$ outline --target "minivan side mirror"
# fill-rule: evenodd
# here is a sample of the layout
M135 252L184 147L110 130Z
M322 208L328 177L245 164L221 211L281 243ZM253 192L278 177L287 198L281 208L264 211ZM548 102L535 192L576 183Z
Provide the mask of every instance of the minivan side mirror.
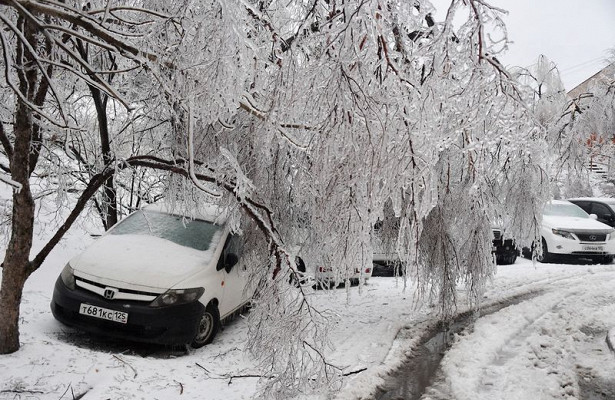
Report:
M597 215L592 213L593 214L589 214L589 217L594 220L597 220Z
M230 273L233 267L237 264L238 260L238 256L232 253L228 253L225 257L224 262L224 268L227 273Z

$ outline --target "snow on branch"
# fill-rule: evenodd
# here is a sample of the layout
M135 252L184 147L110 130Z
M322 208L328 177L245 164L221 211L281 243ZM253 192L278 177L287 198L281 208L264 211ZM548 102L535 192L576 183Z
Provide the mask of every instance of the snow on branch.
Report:
M308 299L299 291L285 289L287 275L279 275L276 279L263 281L254 302L255 306L249 316L250 326L248 349L259 360L261 368L272 371L262 396L266 398L290 398L294 394L325 387L331 388L338 383L341 376L341 369L329 363L324 353L328 347L327 343L328 321L331 316L315 310L309 303ZM286 340L279 340L282 336Z

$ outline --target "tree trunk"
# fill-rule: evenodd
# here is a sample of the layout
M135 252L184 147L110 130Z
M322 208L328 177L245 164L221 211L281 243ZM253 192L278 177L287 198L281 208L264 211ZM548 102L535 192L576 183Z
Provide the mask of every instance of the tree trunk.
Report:
M102 157L104 166L107 167L113 159L113 155L110 146L110 140L107 110L108 95L92 84L87 84L92 96L97 116L99 134ZM114 183L114 175L111 175L104 183L102 189L102 199L100 203L99 211L105 230L109 229L118 222L118 212L117 193ZM90 53L89 46L80 39L76 41L79 53L84 60L88 61L90 57ZM117 70L117 65L113 56L109 56L109 70ZM113 78L114 73L108 76L109 84ZM96 76L91 75L93 79Z
M2 282L0 288L0 354L7 354L19 350L19 310L24 285L26 280L32 271L29 257L32 245L34 217L34 203L29 184L29 164L33 125L31 112L22 102L18 102L15 121L15 144L11 166L11 175L13 180L21 184L23 188L13 193L11 236L6 252L3 264Z
M104 165L106 166L110 164L113 158L110 146L110 139L108 127L107 109L106 108L108 96L92 85L88 85L93 98L97 115L101 145L101 149ZM117 193L114 184L114 176L112 176L104 182L102 193L102 218L105 229L107 230L117 223L118 219L117 200Z
M11 231L9 242L2 265L3 269L0 287L0 354L12 353L19 349L19 313L24 284L35 268L29 259L32 246L35 206L29 183L29 179L36 166L42 144L41 129L31 107L18 97L15 103L14 124L14 146L10 160L11 179L20 184L21 188L13 192ZM32 53L32 48L48 56L50 43L39 33L38 28L27 23L26 18L20 17L18 25L22 27L23 37L26 42L18 41L16 45L16 68L20 92L30 104L40 107L44 104L49 87L49 83L36 68L31 67L35 62L36 55ZM50 77L52 70L50 66L46 71ZM6 146L11 146L7 141Z

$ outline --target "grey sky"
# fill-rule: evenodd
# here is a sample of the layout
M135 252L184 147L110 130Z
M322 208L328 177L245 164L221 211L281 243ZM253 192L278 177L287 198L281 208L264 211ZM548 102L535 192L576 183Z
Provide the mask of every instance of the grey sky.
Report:
M507 26L509 39L515 43L510 44L509 49L500 59L506 66L520 66L525 67L533 64L542 53L558 65L562 79L568 91L604 67L609 56L609 50L615 48L615 0L485 0L491 5L510 11L504 19ZM438 10L437 19L442 20L450 1L446 0L431 0Z

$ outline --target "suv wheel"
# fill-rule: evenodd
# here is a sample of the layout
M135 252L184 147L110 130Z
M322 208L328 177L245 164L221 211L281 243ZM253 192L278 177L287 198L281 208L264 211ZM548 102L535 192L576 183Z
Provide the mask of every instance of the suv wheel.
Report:
M596 257L592 257L592 260L595 262L593 263L606 264L611 264L613 261L613 256L594 256Z
M536 259L537 261L542 263L546 263L550 262L551 258L552 258L550 252L549 254L547 244L544 238L542 240L542 249L540 253L538 254Z

